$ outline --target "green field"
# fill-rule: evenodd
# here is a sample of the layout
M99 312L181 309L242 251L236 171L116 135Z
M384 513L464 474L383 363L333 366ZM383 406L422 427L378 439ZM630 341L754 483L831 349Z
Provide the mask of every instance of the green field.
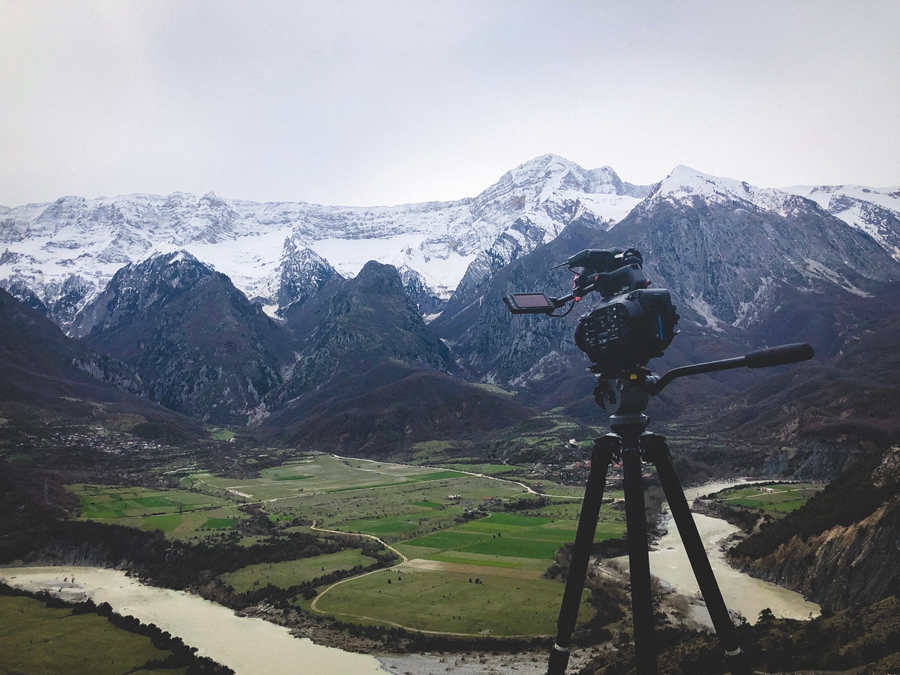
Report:
M182 485L215 494L230 494L245 501L263 501L288 498L307 493L319 494L351 491L363 489L394 488L401 485L455 478L462 475L455 471L449 470L437 471L433 469L338 457L327 455L317 455L261 471L259 478L244 480L223 478L209 473L195 473L183 479Z
M536 578L520 578L487 573L474 569L471 573L400 568L400 571L385 571L351 580L335 587L319 599L316 609L342 617L363 617L380 622L391 623L428 631L442 631L467 634L488 634L496 636L553 634L564 586L560 583ZM583 601L579 618L586 621L592 611Z
M73 615L71 609L48 608L40 601L26 597L0 596L0 673L18 673L32 675L120 675L124 673L184 674L188 669L143 669L144 665L150 660L162 661L172 653L154 648L149 637L141 636L113 626L106 618L95 614Z
M799 508L825 487L821 484L799 483L786 484L758 485L729 488L716 494L715 499L731 506L739 506L766 512L789 513Z
M147 530L160 530L173 537L185 537L208 531L233 528L243 516L227 499L214 495L182 490L152 490L140 487L130 487L78 484L66 486L80 501L80 518L131 526Z
M544 568L549 565L560 546L574 540L578 520L556 520L551 518L505 513L493 513L484 518L398 544L397 548L411 558L492 566L534 568L530 565L523 564L523 560L544 561ZM624 519L621 513L604 510L604 518L598 525L595 540L619 537L624 533Z
M410 594L406 604L382 608L374 615L369 605L385 604L385 589L367 577L343 583L326 592L316 610L361 622L387 621L422 630L475 633L489 629L495 635L537 635L551 632L564 584L540 578L561 546L574 540L582 489L544 483L551 500L530 494L519 483L476 476L511 469L503 465L458 463L467 473L449 468L430 468L320 455L308 455L277 467L264 469L254 478L235 479L200 470L180 477L181 490L156 490L79 484L69 488L81 501L83 517L161 531L171 538L213 537L237 530L248 545L266 538L258 529L242 529L242 521L262 512L279 532L309 531L310 522L318 528L378 537L411 559L396 570L423 592ZM247 592L271 585L282 588L299 586L324 575L373 564L358 548L327 555L270 564L252 564L221 578L237 592ZM595 539L621 536L625 529L623 513L604 505ZM450 591L441 594L440 611L433 611L433 590L439 585ZM347 593L359 586L358 603ZM505 503L515 504L517 511L503 511ZM535 608L521 611L523 603L535 603ZM371 575L386 581L388 572ZM469 578L477 578L483 583L469 585ZM309 600L296 599L301 605L309 607Z
M188 512L197 510L213 508L227 504L226 500L206 494L194 493L178 490L151 490L146 488L76 484L67 487L80 501L81 509L81 517L88 519L112 519Z
M201 529L219 530L226 529L230 529L235 528L239 521L234 518L208 518L201 527Z
M341 570L350 570L357 566L367 567L373 563L373 559L363 555L358 549L350 549L331 554L279 563L250 565L232 573L222 575L222 580L237 591L243 593L269 584L281 588L288 588L306 583L316 578Z

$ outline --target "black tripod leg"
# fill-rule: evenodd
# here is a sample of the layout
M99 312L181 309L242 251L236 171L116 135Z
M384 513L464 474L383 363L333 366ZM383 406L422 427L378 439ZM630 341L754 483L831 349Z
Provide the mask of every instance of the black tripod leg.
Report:
M606 475L614 453L620 446L620 438L611 434L596 440L592 451L591 468L586 487L564 593L557 624L557 636L549 658L548 675L564 675L569 659L569 649L571 636L575 628L587 569L605 487Z
M644 491L641 457L639 447L625 447L622 452L623 464L625 501L634 633L636 671L638 675L654 675L658 673L653 630L653 615Z
M717 634L724 648L733 672L742 668L742 651L738 643L735 629L715 577L681 485L674 467L668 447L663 437L652 434L644 434L641 439L647 458L656 465L658 476L671 512L684 546Z

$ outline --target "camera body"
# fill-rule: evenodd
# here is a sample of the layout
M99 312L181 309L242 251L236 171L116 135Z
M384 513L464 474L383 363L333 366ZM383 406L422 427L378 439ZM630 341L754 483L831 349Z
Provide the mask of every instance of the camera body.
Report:
M581 317L575 332L575 344L582 350L605 376L615 376L636 366L644 366L651 358L660 357L671 343L676 333L676 325L679 317L672 302L669 291L664 289L640 289L604 300L598 307Z
M552 313L569 302L579 302L587 293L598 292L604 298L599 306L580 318L575 333L575 343L594 363L592 370L604 377L618 377L646 364L652 358L662 356L677 332L676 325L679 318L667 289L648 289L650 281L643 272L643 256L634 248L623 250L617 249L586 249L573 256L564 264L575 274L572 294L555 299L543 293L513 293L502 298L513 314L546 314L550 316L565 316Z

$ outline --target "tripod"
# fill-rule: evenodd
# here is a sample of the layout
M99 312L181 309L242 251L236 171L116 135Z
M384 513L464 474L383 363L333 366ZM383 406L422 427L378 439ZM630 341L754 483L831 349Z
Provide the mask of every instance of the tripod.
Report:
M615 459L623 464L626 522L631 588L636 669L638 675L656 675L658 671L654 640L651 586L642 472L643 461L654 465L716 632L725 652L729 669L733 673L746 669L734 626L714 575L664 438L646 430L649 419L643 413L650 398L677 377L745 366L755 368L787 364L811 358L813 351L808 344L795 344L759 351L741 357L678 368L659 378L640 366L624 377L599 380L595 396L597 402L609 411L611 432L595 440L589 473L557 626L557 636L549 658L548 675L564 675L569 660L571 636L574 630L609 467Z

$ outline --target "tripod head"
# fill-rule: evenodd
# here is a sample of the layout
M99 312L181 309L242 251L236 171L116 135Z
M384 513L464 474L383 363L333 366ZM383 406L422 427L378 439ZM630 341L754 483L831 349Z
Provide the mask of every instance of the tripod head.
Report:
M814 354L813 348L807 343L796 343L756 351L741 357L712 361L673 369L662 376L656 374L641 366L633 368L630 373L617 377L598 380L594 394L596 403L612 414L620 415L639 414L645 409L650 396L658 394L675 379L686 376L742 367L759 368L790 364L810 359Z

